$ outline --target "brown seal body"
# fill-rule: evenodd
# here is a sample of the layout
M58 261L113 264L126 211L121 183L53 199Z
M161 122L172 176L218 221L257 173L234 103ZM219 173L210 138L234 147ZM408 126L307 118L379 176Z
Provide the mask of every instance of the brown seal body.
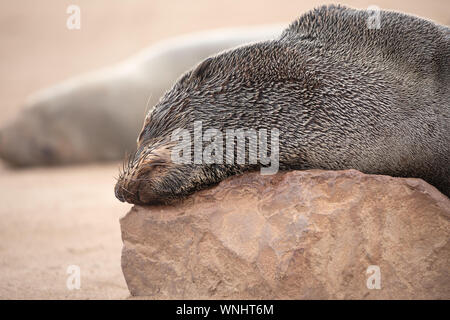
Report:
M208 58L181 78L148 115L139 138L137 152L127 162L115 188L117 199L138 204L169 202L216 183L231 175L258 168L259 164L197 163L174 163L172 155L175 146L172 135L175 130L183 129L195 136L195 122L201 121L203 130L216 129L223 132L228 129L253 128L257 131L277 129L279 133L279 168L283 170L294 169L319 169L334 170L354 168L365 173L421 178L433 185L446 195L450 193L450 29L413 16L387 11L380 11L381 29L370 29L367 24L368 12L337 6L324 6L307 13L289 26L278 39L243 46Z

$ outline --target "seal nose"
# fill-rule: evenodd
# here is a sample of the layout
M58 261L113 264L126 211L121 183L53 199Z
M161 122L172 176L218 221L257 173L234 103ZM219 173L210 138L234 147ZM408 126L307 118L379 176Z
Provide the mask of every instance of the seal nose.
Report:
M116 198L122 202L125 202L125 199L123 193L123 189L119 182L117 182L115 186L115 190L114 190Z

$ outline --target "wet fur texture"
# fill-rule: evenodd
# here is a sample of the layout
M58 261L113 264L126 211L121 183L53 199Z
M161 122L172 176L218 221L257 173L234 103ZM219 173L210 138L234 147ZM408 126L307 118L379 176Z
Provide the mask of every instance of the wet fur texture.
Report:
M188 129L192 133L194 120L203 121L203 129L216 128L220 130L244 128L265 129L278 128L280 132L280 169L318 169L335 170L353 168L365 173L422 178L450 196L450 28L416 17L394 12L381 11L381 29L371 29L367 27L368 12L337 6L322 6L303 15L286 29L279 39L242 46L219 54L205 60L178 80L171 90L167 92L146 119L139 138L137 151L124 167L115 189L116 195L120 200L140 204L163 202L167 203L219 182L228 176L256 169L253 165L180 165L171 163L169 155L171 132L178 128Z

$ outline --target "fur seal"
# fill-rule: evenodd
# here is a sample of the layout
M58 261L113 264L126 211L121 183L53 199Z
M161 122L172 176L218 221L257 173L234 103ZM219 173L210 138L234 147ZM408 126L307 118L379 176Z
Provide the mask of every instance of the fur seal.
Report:
M181 74L203 59L214 53L249 42L274 38L282 32L282 25L267 25L267 26L221 29L187 35L173 38L150 47L133 57L118 65L75 78L35 94L19 115L10 123L0 129L0 157L13 165L20 166L50 165L123 159L125 152L134 150L137 135L142 126L142 118L146 112L146 105L154 105L163 94Z
M210 163L184 163L173 162L174 140L170 138L176 130L187 130L191 136L195 136L195 122L201 121L203 130L217 128L221 131L246 127L258 130L276 128L279 132L279 167L283 170L315 169L336 170L353 168L365 173L422 178L448 196L450 189L450 28L414 16L390 11L380 11L381 28L367 28L368 12L339 6L322 6L303 15L295 21L276 39L242 46L208 58L179 79L147 116L134 154L125 163L115 188L116 197L120 200L136 204L168 203L219 182L229 176L252 170L263 165L237 164L230 165L226 161Z

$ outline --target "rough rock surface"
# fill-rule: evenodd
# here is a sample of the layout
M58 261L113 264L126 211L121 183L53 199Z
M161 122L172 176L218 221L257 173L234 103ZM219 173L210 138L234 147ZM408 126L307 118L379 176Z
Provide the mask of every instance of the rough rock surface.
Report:
M256 172L231 178L214 187L195 194L177 206L135 206L121 221L123 243L122 267L129 290L133 296L145 296L149 298L216 299L382 299L450 299L450 200L433 187L419 179L406 179L375 175L366 175L354 170L338 171L311 170L283 172L273 176L263 176ZM368 289L367 282L373 283L373 273L365 273L371 264L380 267L380 289Z

